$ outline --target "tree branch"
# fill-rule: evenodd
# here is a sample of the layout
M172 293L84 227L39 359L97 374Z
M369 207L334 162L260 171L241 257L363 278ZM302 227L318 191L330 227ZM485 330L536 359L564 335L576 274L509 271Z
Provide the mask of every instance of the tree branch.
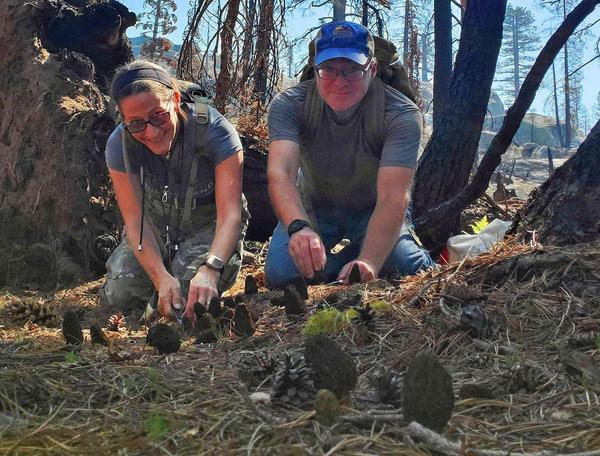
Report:
M586 66L590 63L599 58L600 58L600 54L599 54L595 56L594 57L583 64L581 65L577 68L569 73L569 76L571 76Z

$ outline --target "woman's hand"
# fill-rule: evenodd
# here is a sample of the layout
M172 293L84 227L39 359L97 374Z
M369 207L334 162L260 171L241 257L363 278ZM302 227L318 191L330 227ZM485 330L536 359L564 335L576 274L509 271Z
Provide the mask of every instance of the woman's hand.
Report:
M196 316L194 310L195 303L198 302L207 309L211 299L219 296L217 284L221 274L219 271L209 268L205 265L202 265L192 279L189 286L188 298L184 315L187 318L192 321L195 327L196 321Z
M158 307L159 313L163 316L170 317L172 314L172 308L181 308L184 304L184 299L181 294L181 287L178 279L170 275L167 275L159 281L157 289L158 289Z

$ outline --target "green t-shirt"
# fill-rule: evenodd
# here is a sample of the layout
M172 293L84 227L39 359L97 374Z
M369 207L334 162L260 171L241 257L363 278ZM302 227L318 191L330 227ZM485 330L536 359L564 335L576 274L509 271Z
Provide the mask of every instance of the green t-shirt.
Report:
M362 104L337 114L326 105L315 137L307 144L303 144L300 128L304 101L311 81L306 81L277 94L270 105L268 119L269 141L288 140L299 143L301 151L301 190L304 202L320 206L329 206L360 210L374 207L376 202L376 185L378 168L386 166L396 166L414 169L417 163L417 156L422 130L422 115L416 105L400 92L385 85L385 140L380 154L370 149L362 125Z

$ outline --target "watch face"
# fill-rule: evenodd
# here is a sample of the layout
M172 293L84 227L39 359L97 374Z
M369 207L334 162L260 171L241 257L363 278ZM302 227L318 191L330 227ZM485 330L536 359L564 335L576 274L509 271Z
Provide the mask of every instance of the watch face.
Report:
M310 225L307 221L303 220L294 220L289 224L288 229L288 234L292 234L296 232L301 230L303 228Z
M224 261L221 259L213 255L211 255L207 258L206 262L207 266L211 267L211 268L220 270L222 269L224 265Z

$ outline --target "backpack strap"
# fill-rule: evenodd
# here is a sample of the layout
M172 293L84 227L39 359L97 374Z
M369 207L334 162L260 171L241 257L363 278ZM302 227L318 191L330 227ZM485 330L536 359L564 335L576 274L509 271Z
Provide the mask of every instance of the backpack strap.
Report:
M317 90L316 82L313 78L309 85L303 107L302 117L300 124L300 130L302 135L302 139L305 144L309 144L316 136L321 119L324 107L324 103Z
M183 223L186 224L191 220L191 212L195 207L195 201L193 197L197 182L198 161L200 156L207 156L206 140L209 121L209 99L204 92L202 95L195 92L188 93L194 102L195 116L196 122L188 122L185 129L184 148L187 151L191 151L191 154L184 154L193 156L190 168L190 173L188 179L187 188L184 201L183 216Z
M379 77L374 77L364 99L364 105L362 109L363 122L363 126L367 142L377 158L381 158L382 149L385 139L385 85Z

